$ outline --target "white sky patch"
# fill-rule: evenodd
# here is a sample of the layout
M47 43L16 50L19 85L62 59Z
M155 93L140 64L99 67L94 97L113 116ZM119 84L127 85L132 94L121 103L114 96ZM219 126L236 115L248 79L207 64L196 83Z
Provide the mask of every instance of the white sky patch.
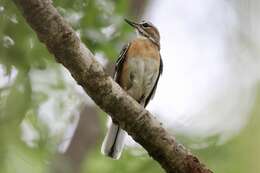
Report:
M15 24L19 23L18 22L17 18L15 14L12 15L8 17L11 22Z
M57 7L57 11L58 10L60 14L64 16L66 20L67 21L72 25L77 25L81 19L84 15L85 14L81 11L68 10L61 7Z
M9 47L14 46L15 42L14 41L10 36L6 35L4 37L3 35L2 42L3 46L6 48L11 48Z
M34 40L33 38L29 38L28 40L29 46L30 49L34 48L35 45Z
M15 77L17 76L17 72L18 73L16 68L12 67L11 71L9 75L6 75L6 71L4 66L0 64L0 88L1 88L12 85L13 81L14 83Z
M103 52L95 52L95 56L94 54L96 60L104 67L107 65L108 61Z
M111 39L113 34L115 33L116 29L114 25L113 24L108 26L107 26L101 29L101 31L105 36L107 39Z
M76 35L79 37L77 38L81 38L81 31L80 30L76 30Z
M82 88L77 84L68 71L64 67L60 66L60 68L48 68L45 70L40 70L32 69L30 72L30 77L32 84L32 88L33 92L41 92L48 95L48 99L39 106L38 112L39 118L42 122L48 126L50 135L53 137L59 137L59 151L64 152L68 146L72 138L74 132L78 123L79 117L79 113L83 104L87 104L92 105L93 101L86 95ZM55 89L59 82L63 83L64 88L59 88Z
M39 135L38 133L31 124L32 123L29 123L25 121L23 121L20 126L21 126L21 138L28 146L32 147L36 147L35 142L35 141L39 139Z
M0 5L0 12L3 12L4 11L4 7Z

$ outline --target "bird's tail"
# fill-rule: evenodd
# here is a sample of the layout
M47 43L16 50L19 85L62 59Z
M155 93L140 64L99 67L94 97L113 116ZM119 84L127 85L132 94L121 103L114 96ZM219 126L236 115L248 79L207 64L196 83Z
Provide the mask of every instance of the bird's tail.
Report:
M108 156L114 159L119 159L119 157L120 157L124 147L124 142L125 138L127 135L127 133L117 125L113 123L112 122L108 130L104 140L102 144L101 151L104 155Z

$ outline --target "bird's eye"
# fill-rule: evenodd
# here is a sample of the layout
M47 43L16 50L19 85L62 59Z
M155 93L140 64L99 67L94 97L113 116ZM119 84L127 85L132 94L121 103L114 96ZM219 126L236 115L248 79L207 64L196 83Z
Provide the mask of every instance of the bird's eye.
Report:
M148 27L151 26L147 23L143 23L142 26L144 27Z

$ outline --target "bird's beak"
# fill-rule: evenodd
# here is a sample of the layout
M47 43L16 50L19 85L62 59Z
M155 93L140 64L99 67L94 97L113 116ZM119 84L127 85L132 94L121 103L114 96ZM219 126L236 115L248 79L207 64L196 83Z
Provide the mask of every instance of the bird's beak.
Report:
M139 24L135 22L131 21L127 19L124 20L130 25L135 28L138 28L139 26Z

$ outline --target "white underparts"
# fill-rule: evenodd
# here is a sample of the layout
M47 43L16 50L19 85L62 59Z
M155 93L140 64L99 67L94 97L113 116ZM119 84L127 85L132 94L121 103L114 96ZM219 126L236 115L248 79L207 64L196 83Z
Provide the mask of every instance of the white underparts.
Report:
M151 92L156 82L157 77L159 73L158 61L154 59L150 58L128 58L128 73L129 77L128 77L130 85L129 84L130 88L127 89L127 93L133 97L134 99L138 100L142 98L144 102Z

